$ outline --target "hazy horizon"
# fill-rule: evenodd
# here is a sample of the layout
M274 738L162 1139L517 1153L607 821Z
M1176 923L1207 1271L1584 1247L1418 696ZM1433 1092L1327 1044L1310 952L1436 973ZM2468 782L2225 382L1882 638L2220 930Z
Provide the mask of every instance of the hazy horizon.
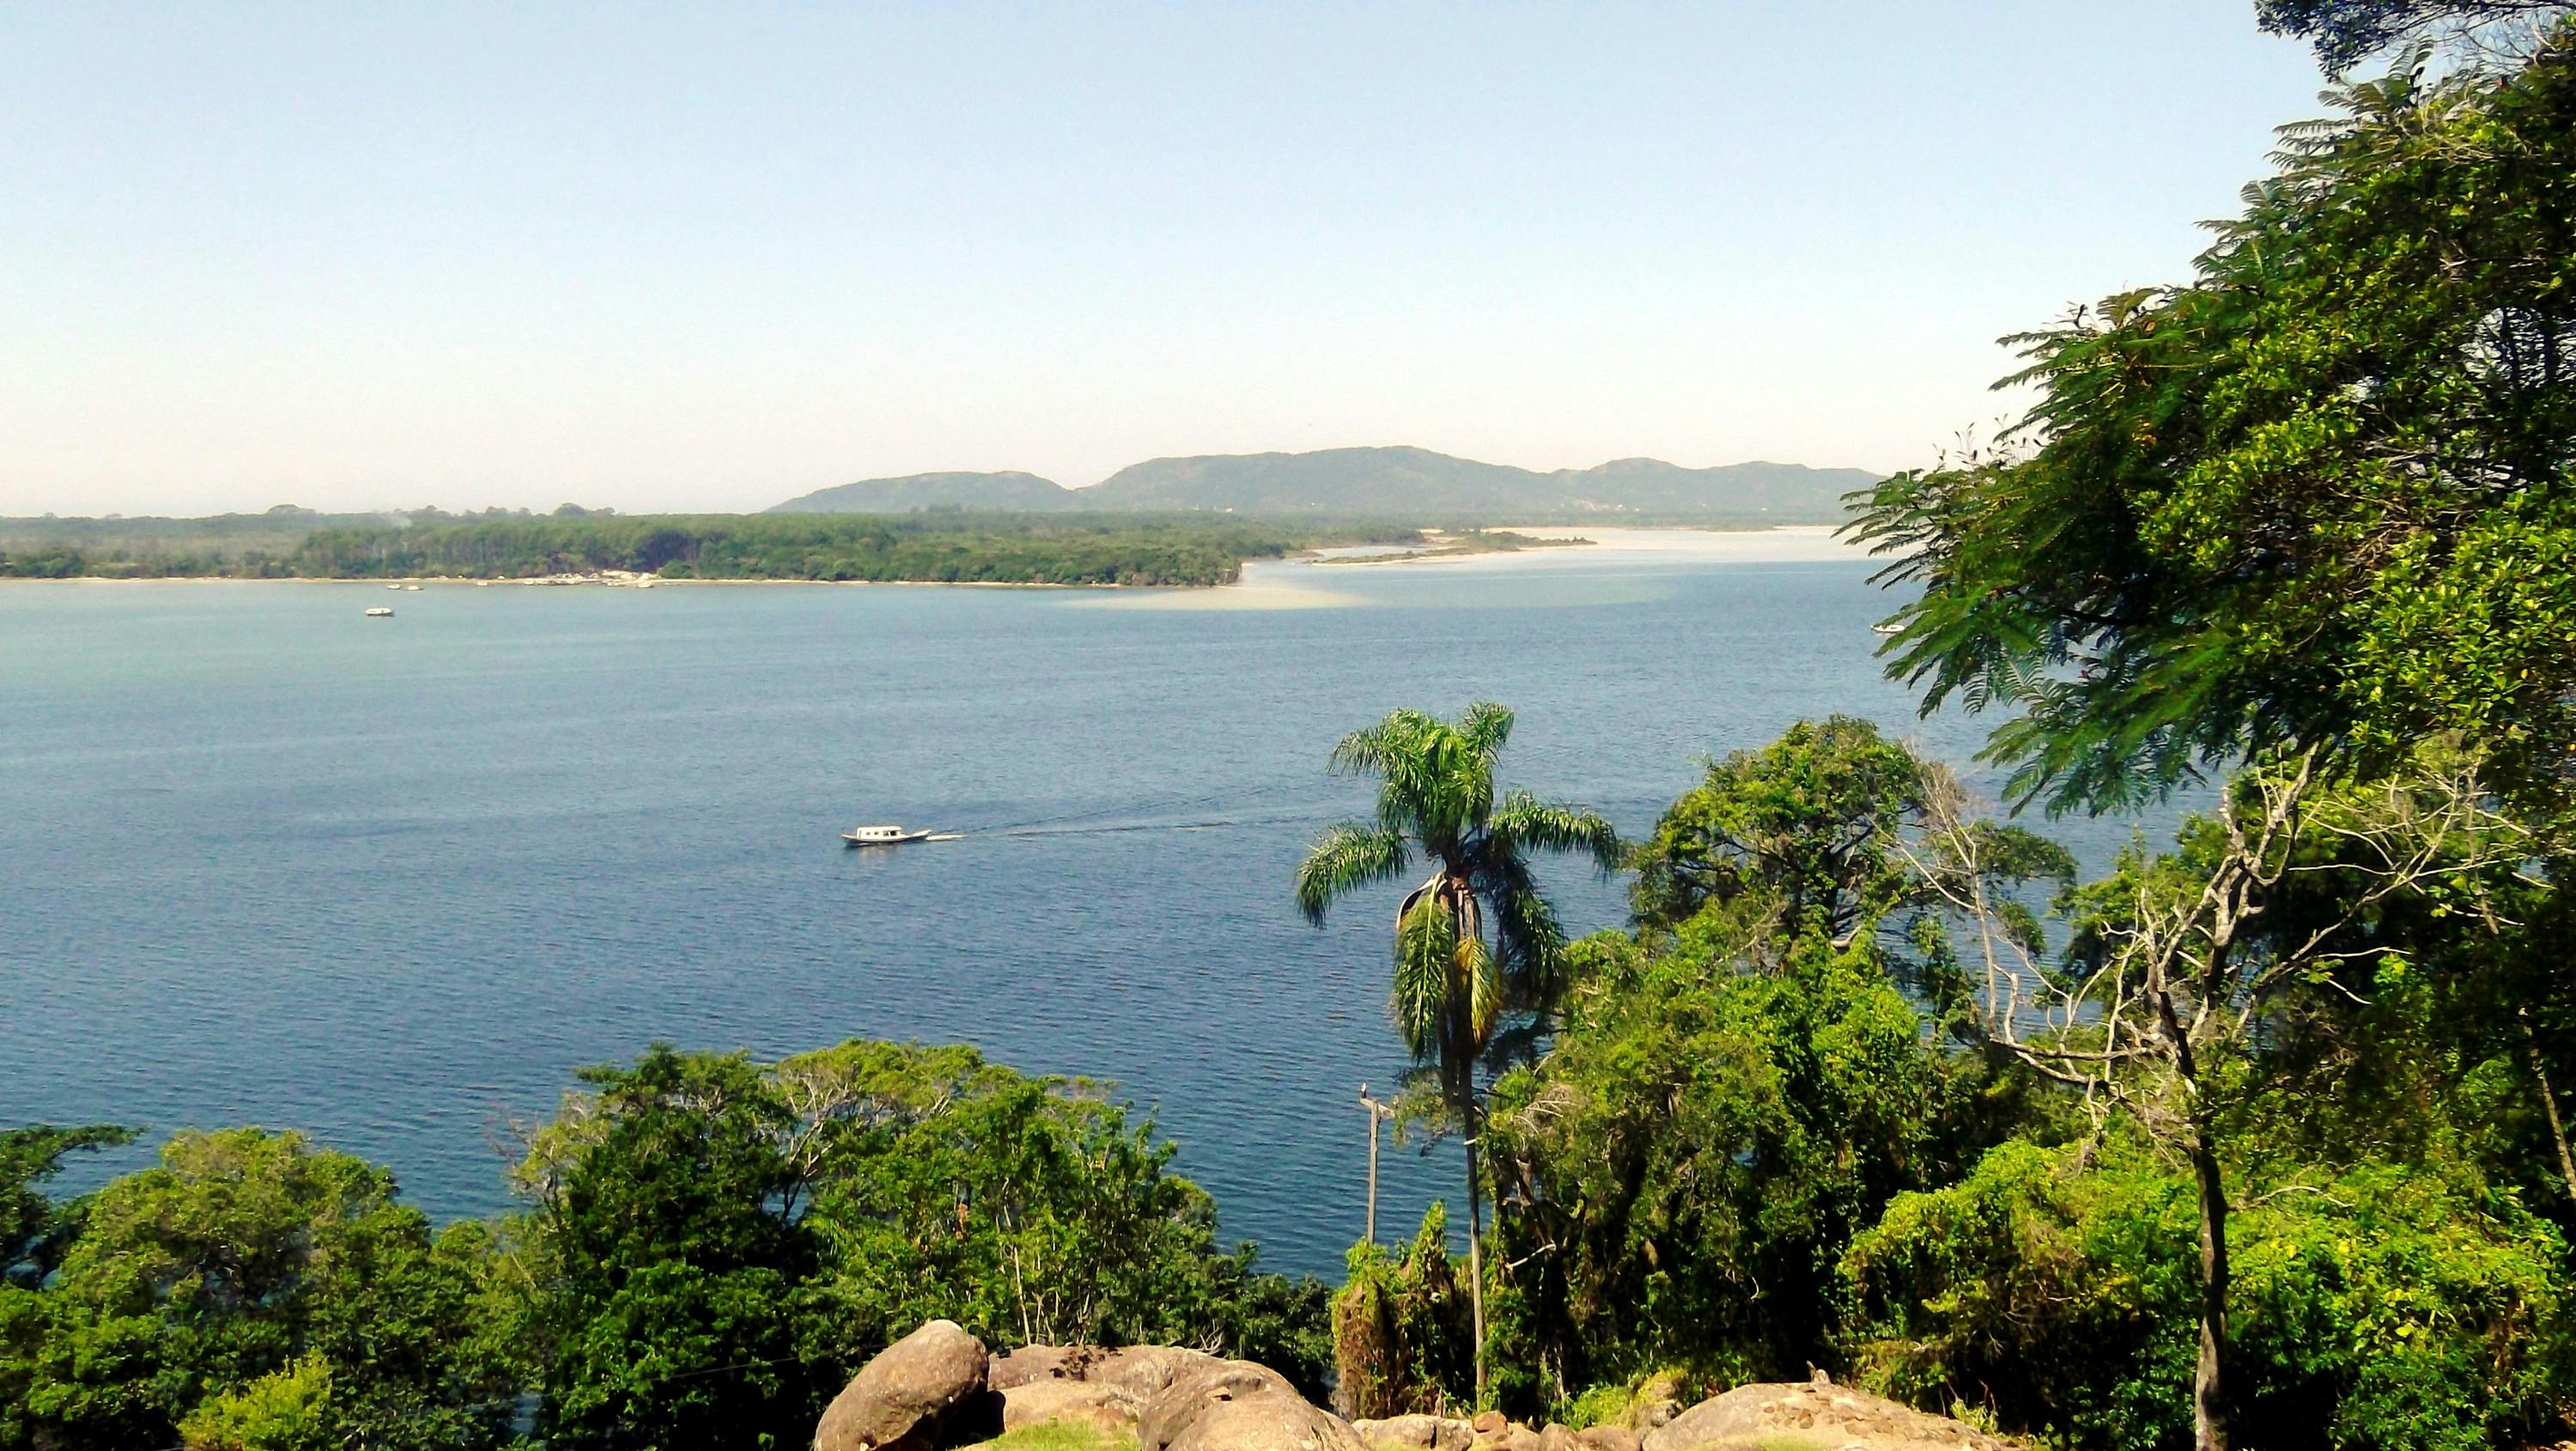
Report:
M0 514L604 505L630 512L756 510L824 486L921 472L1022 470L1080 488L1146 458L1401 444L1544 472L1643 455L1695 468L1757 460L1886 471L1920 462L2011 407L1987 389L2012 363L1992 340L2118 288L2178 279L2287 121L2314 114L2319 79L2304 48L2258 34L2247 0L2094 5L1404 8L899 7L645 15L577 7L20 10L0 21L16 82L0 137L0 326Z

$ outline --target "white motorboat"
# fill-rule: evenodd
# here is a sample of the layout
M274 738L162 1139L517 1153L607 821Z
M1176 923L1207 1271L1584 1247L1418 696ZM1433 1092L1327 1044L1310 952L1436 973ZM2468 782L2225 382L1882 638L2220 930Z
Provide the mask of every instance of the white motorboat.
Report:
M933 834L928 831L909 831L897 825L869 825L857 827L840 835L848 847L888 846L928 840Z
M366 617L375 618L393 617L394 612L393 608L382 606L366 608L363 613Z

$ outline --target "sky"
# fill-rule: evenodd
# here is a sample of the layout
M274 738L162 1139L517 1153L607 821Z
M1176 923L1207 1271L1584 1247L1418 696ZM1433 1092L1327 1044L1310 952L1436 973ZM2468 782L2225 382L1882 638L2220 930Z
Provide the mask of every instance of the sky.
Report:
M1987 386L2013 362L1994 340L2117 289L2179 279L2287 121L2316 114L2320 79L2304 48L2257 32L2248 0L1665 4L1031 4L0 6L0 514L587 505L639 510L747 510L857 477L1022 468L1078 487L1146 457L1402 443L1546 470L1644 454L1694 466L1760 459L1887 470L1922 463L2011 408Z

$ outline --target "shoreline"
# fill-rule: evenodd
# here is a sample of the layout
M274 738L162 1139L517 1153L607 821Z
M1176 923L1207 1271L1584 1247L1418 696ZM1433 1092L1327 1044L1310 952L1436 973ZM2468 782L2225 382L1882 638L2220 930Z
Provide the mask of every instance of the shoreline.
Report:
M715 579L650 575L619 571L509 578L449 576L351 577L215 575L83 575L60 577L0 576L0 585L206 585L272 584L384 588L409 586L542 589L707 586L964 588L1006 590L1053 590L1113 594L1147 591L1206 592L1242 589L1242 571L1258 565L1287 564L1382 567L1460 564L1534 558L1592 558L1646 552L1689 555L1717 562L1779 562L1866 557L1864 550L1837 541L1838 525L1693 526L1618 527L1500 524L1489 529L1549 540L1582 541L1581 545L1449 553L1434 549L1342 561L1319 549L1242 560L1236 580L1206 584L1053 583L1040 581L832 580L781 578Z
M1147 589L1226 589L1230 584L1160 584L1146 585L1004 581L746 579L643 576L612 581L586 576L557 576L492 579L446 576L369 577L188 575L154 576L81 575L56 577L0 576L0 588L18 585L144 586L161 585L298 585L389 588L405 586L560 589L581 587L638 589L688 586L915 587L1103 591Z

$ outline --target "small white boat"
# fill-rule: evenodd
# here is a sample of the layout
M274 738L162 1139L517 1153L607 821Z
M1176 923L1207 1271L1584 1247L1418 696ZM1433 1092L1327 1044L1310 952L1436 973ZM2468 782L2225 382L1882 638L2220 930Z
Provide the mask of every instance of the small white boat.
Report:
M897 825L869 825L857 827L841 834L846 846L853 848L867 846L888 846L928 840L933 834L927 831L908 831Z
M422 592L423 586L419 584L409 584L402 587L408 592Z
M364 616L372 618L383 618L393 616L394 611L391 607L378 606L364 609Z
M400 591L405 587L398 583L390 583L385 586L389 591Z
M1899 625L1890 623L1877 623L1872 626L1873 633L1882 636L1893 636L1899 634L1903 627Z

